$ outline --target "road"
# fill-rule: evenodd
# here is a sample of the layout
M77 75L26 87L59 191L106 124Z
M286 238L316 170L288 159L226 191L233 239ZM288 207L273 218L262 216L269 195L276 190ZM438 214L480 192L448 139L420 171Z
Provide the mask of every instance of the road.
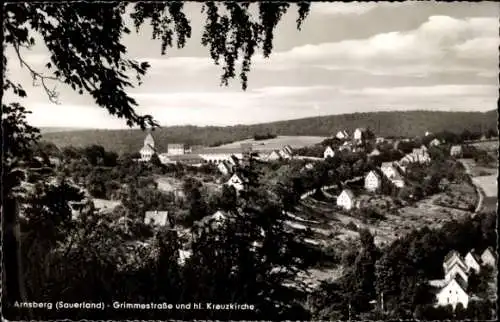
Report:
M474 211L474 215L478 213L482 210L484 201L484 193L481 186L474 180L473 179L472 174L472 170L469 163L465 161L467 160L465 159L460 159L459 161L464 167L472 182L475 187L478 197L478 202L476 207Z

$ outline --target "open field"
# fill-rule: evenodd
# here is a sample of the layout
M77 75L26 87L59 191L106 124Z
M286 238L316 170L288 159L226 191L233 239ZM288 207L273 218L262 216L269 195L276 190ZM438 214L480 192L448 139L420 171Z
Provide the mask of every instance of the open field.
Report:
M293 148L301 148L307 146L316 144L321 142L326 139L326 137L318 136L278 136L278 137L271 139L255 141L254 139L248 139L234 142L217 147L218 148L238 148L243 143L250 143L253 145L253 149L259 151L267 151L271 150L280 149L285 145L289 145Z
M480 176L474 177L472 178L473 182L479 186L480 186L486 197L497 197L497 175L489 175L485 176Z
M112 200L102 199L95 198L92 200L96 209L107 210L112 210L116 207L121 204L121 202Z
M492 140L490 141L484 141L478 142L471 144L473 146L479 149L481 149L487 151L493 151L498 149L498 144L499 144L498 140Z

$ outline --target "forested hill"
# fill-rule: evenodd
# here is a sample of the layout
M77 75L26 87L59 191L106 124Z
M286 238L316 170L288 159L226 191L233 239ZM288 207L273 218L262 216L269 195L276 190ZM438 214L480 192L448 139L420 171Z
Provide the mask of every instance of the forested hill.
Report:
M252 125L242 125L223 127L216 127L176 126L157 129L153 133L161 151L167 143L186 143L194 145L212 145L240 140L251 137L255 134L300 135L310 135L327 136L334 135L339 129L345 129L351 132L358 127L366 127L372 129L377 136L416 136L423 135L426 131L437 132L445 130L459 133L466 129L472 132L485 131L489 129L497 129L497 111L493 110L485 113L479 112L397 111L389 112L380 112L345 114L299 119ZM101 145L105 148L119 153L128 152L136 152L142 145L145 133L140 130L81 130L77 131L52 132L43 134L43 138L54 143L59 146L66 146L70 145L78 147L94 144Z

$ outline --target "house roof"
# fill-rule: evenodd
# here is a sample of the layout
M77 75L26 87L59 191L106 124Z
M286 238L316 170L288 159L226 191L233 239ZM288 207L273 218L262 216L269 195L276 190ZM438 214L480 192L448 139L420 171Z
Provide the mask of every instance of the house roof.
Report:
M370 175L375 175L373 176L377 177L377 179L380 179L380 176L376 171L372 170L367 173L366 177Z
M496 253L493 249L492 247L488 246L483 252L481 255L482 256L486 255L489 252L495 259L497 258L497 254Z
M187 144L181 143L169 143L171 144L167 144L167 149L174 148L186 148L187 146Z
M349 189L344 189L339 196L345 193L346 194L348 195L350 199L353 199L355 196L353 192Z
M146 211L144 220L145 220L149 218L155 221L165 221L165 222L169 219L168 212L169 211Z
M460 254L455 250L451 250L451 251L447 253L447 254L444 258L443 263L447 263L453 256L457 256L458 258L462 260L462 258Z
M478 264L481 263L481 259L479 255L478 255L474 249L472 249L472 250L468 252L466 256L470 254L472 257Z
M382 162L381 167L382 168L391 168L389 167L395 168L394 163L392 162Z
M370 155L380 155L380 151L376 148L374 149L370 152Z
M182 154L180 155L168 155L166 156L169 160L174 161L198 161L202 162L203 160L199 154Z
M229 148L219 148L216 147L212 148L205 148L197 151L198 154L234 154L243 153L243 149L241 147Z

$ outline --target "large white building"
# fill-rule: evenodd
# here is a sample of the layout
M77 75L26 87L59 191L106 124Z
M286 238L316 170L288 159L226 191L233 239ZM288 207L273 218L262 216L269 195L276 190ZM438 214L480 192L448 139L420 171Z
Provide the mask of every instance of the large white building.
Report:
M154 139L151 134L152 133L148 133L148 134L144 140L144 142L143 147L139 150L140 156L140 160L143 161L149 161L153 155L154 154L156 153L155 147L155 143Z

